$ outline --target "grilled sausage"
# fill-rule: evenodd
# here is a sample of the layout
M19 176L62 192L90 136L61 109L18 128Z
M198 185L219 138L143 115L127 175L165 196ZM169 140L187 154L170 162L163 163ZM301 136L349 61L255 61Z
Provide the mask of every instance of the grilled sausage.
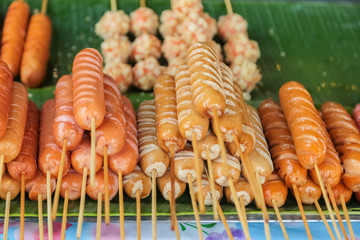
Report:
M125 175L131 173L134 169L138 162L138 157L139 153L138 146L136 119L135 115L135 111L130 100L123 95L122 98L124 108L124 112L127 124L126 125L126 135L125 144L123 148L118 153L114 155L109 157L109 167L112 171L116 173L120 171Z
M218 158L212 161L212 169L208 170L213 172L214 179L217 184L225 187L229 186L228 178L229 178L234 182L232 183L236 183L240 176L241 172L241 168L239 160L235 157L229 154L227 154L227 165L226 167L223 163L222 158ZM228 169L228 175L226 174Z
M213 160L219 157L221 152L219 143L217 138L211 129L209 129L204 139L200 140L198 143L198 150L200 155L202 159L206 160L207 158L207 148L209 149L210 157L211 160Z
M163 176L156 179L157 183L157 187L161 193L165 200L169 201L169 199L171 188L171 178L170 167ZM181 196L184 192L186 188L186 183L177 179L175 179L175 199L176 199Z
M55 99L50 99L44 103L40 115L40 128L39 147L39 151L38 168L43 172L44 176L48 170L51 174L51 178L57 178L59 173L62 150L57 145L53 133L53 125L55 117ZM70 167L70 160L67 153L64 160L63 177L67 173Z
M20 152L18 156L12 161L7 164L7 170L11 177L17 181L21 182L21 176L23 172L24 174L25 180L30 180L35 176L37 169L37 161L38 145L39 123L39 112L34 102L30 101L28 103L28 110L25 129L24 136Z
M104 200L105 202L105 196L104 177L104 173L103 169L101 169L97 172L96 172L94 185L92 185L88 183L86 188L86 192L89 197L94 200L97 200L98 195L99 191L102 195L103 202ZM108 179L109 199L111 200L115 197L119 189L119 185L117 175L115 174L110 170L109 171Z
M69 171L62 179L61 185L60 192L61 197L65 198L65 194L67 190L69 192L68 199L70 200L74 200L79 199L81 195L82 181L82 175L78 173L73 169L70 169Z
M313 182L309 176L308 176L306 181L304 185L298 186L298 190L300 198L302 203L307 204L314 204L314 199L317 200L319 200L321 196L321 190L319 186ZM292 194L294 194L293 190L291 188Z
M209 180L206 174L202 174L202 181L201 179L202 186L201 184L202 195L203 201L206 206L209 206L213 204L210 185ZM219 185L216 182L215 185L215 195L217 200L219 201L222 199L223 195L223 188ZM199 192L199 188L196 181L192 184L194 184L194 190L195 196L198 202L200 199Z
M13 83L13 79L12 74L9 68L6 63L0 60L0 113L0 138L2 138L6 131L7 127L8 119L9 115L11 98L11 94Z
M29 193L29 199L33 201L35 201L38 199L38 195L41 195L43 201L47 199L47 181L46 176L44 176L40 170L37 170L34 178L30 180L26 181L25 191ZM51 194L55 191L56 186L56 182L55 178L50 180Z
M74 114L73 102L72 93L72 75L65 75L59 79L56 85L55 92L55 118L53 126L53 132L57 145L62 148L66 138L67 142L66 149L72 150L78 146L81 142L84 130L78 125L75 119Z
M151 179L142 172L141 168L137 165L132 172L124 176L122 184L123 184L123 188L127 195L132 198L136 198L136 193L139 189L140 193L140 197L141 199L145 198L150 195L151 189Z
M277 206L281 207L284 205L287 198L288 191L286 186L285 184L276 173L272 173L267 182L265 182L262 186L263 193L265 201L265 204L271 207L275 207L274 206L272 201L274 200L275 201Z
M332 189L333 195L337 205L340 205L341 203L341 195L343 195L345 203L346 203L351 200L352 194L353 192L342 183L340 181L340 183L333 187Z
M235 190L238 198L243 197L245 206L246 206L252 202L254 198L254 195L250 185L246 179L242 177L240 177L236 183L234 185ZM224 192L225 190L225 196L228 202L234 204L234 202L233 195L232 195L230 187L225 187Z
M28 97L27 92L24 86L21 83L15 82L13 84L10 105L9 117L7 125L5 134L0 140L0 154L4 154L4 162L7 163L13 160L17 157L21 150L26 122L26 120L28 109Z
M73 98L74 114L76 121L79 125L81 127L86 130L91 130L91 119L94 118L96 128L100 126L104 119L106 108L105 110L103 75L103 60L101 55L97 50L90 48L86 48L79 52L74 59L72 71L73 73Z
M16 180L12 178L9 174L5 172L2 176L2 179L0 189L0 198L4 200L6 200L6 196L9 191L10 193L10 200L12 200L19 194L21 186L19 181Z
M175 154L174 158L175 170L175 174L176 178L183 182L188 183L188 178L186 177L190 174L192 182L193 180L193 183L196 179L197 174L196 170L195 163L194 164L195 158L194 153L191 145L187 144L184 149L176 153ZM201 173L203 170L204 165L202 160L199 161L199 167Z

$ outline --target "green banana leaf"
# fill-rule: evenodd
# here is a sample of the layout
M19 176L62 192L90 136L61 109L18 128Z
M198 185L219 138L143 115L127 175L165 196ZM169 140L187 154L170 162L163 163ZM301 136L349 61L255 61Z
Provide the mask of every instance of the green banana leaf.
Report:
M233 1L233 10L247 19L249 26L248 31L251 38L259 42L262 57L257 61L264 79L254 91L250 103L255 107L263 100L269 97L278 99L278 90L283 83L291 80L298 81L304 84L312 95L317 106L328 100L339 102L350 110L360 101L359 86L360 69L359 65L360 45L360 4L345 2L316 2L254 1ZM46 80L39 89L28 89L30 98L40 107L48 99L53 97L54 86L60 76L71 73L72 61L77 52L86 47L93 47L99 49L101 41L94 33L94 26L104 12L110 9L110 1L88 0L49 0L47 15L51 18L53 26L51 53ZM227 14L223 0L207 0L203 1L205 9L213 17L217 18L221 15ZM193 215L190 199L188 191L175 202L178 215ZM150 92L144 93L132 88L127 94L134 104L136 108L141 101L153 97ZM294 215L300 215L295 201L289 194L287 202L280 210L283 214ZM170 7L170 0L148 0L147 4L159 14ZM169 204L158 192L157 207L157 215L162 216L169 216L170 211ZM138 7L138 1L130 0L120 0L117 7L129 13ZM132 216L136 215L135 201L125 196L124 203L126 216ZM26 199L26 217L37 217L37 203ZM88 198L85 207L85 216L96 216L96 202ZM151 199L147 198L141 201L142 215L151 216ZM20 208L20 198L18 197L11 202L11 216L15 217L19 216ZM69 201L68 216L78 216L79 201ZM349 213L353 215L359 215L360 205L353 199L348 203ZM2 23L11 0L1 0L0 5L0 16ZM222 200L221 205L225 214L237 214L234 206ZM110 211L112 216L118 216L118 198L111 200ZM27 0L31 7L31 11L38 11L41 6L41 0ZM247 208L248 214L256 214L260 213L253 203ZM316 214L315 206L305 206L306 214ZM0 201L0 216L4 215L5 205L4 201ZM61 215L63 203L60 199L58 215ZM212 209L208 206L206 214L212 214ZM324 210L326 205L321 202Z

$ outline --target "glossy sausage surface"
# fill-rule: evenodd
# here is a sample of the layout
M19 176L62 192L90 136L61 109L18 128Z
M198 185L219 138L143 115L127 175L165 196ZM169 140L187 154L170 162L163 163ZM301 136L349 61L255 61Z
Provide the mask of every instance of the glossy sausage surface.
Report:
M210 157L211 160L213 160L219 157L220 155L220 146L218 140L216 136L210 128L206 134L205 138L199 141L198 142L198 150L200 155L202 159L206 160L207 158L207 148L209 149Z
M175 170L175 174L176 178L183 182L188 183L188 178L186 177L190 174L192 182L193 180L193 183L196 179L197 174L195 164L195 158L192 146L189 144L187 144L184 149L176 153L175 154L174 158ZM204 165L202 160L200 160L199 163L199 168L200 172L203 172L203 169Z
M13 83L13 79L12 74L9 68L6 63L0 60L0 138L2 138L6 131L6 129L8 121L9 112L10 110L11 94Z
M82 175L76 172L75 170L71 169L69 171L62 179L60 191L60 194L62 198L65 198L65 194L67 190L69 192L68 199L70 200L74 200L79 199L81 195L82 181Z
M202 195L203 201L206 206L210 206L213 204L211 190L210 184L208 176L204 173L203 172L201 180L202 186L201 185ZM223 187L222 187L216 183L215 184L215 195L217 200L219 201L222 199L223 195ZM194 184L194 191L196 198L197 201L199 201L199 188L197 184L197 181L196 181L192 184Z
M28 192L29 199L33 201L37 201L38 197L38 195L41 195L43 201L47 199L47 181L46 176L44 176L40 170L37 170L37 171L34 178L26 182L25 190ZM56 182L55 178L50 180L51 184L51 192L52 194L55 190L56 186Z
M12 178L9 174L5 172L2 177L2 180L0 188L0 198L4 200L6 200L6 198L7 192L10 192L10 200L12 200L19 194L20 190L20 182Z
M240 177L236 183L234 185L235 190L238 198L243 197L245 206L246 206L252 202L254 198L254 195L252 189L250 185L246 179L242 177ZM225 195L228 202L233 203L234 203L234 201L233 196L231 192L230 187L225 187L224 190Z
M139 166L136 166L133 171L129 174L124 176L122 184L123 184L123 188L125 192L128 196L132 198L136 198L136 192L140 190L140 197L141 199L145 198L150 195L151 189L151 178L150 178L144 174Z
M225 187L229 186L228 178L229 180L229 178L234 182L232 183L236 183L240 176L241 172L241 168L239 160L235 157L230 154L226 154L227 162L227 167L225 167L221 157L214 160L212 160L212 169L208 170L213 172L214 179L217 184Z
M306 181L303 185L299 186L298 185L298 190L300 198L302 203L307 204L314 204L314 199L319 200L321 196L321 190L319 186L313 182L309 176L308 176ZM294 196L293 190L291 190L293 194Z
M337 205L341 205L341 195L343 195L345 203L346 203L351 200L352 194L353 192L342 183L340 181L340 183L333 187L332 190L334 197L335 200Z
M169 168L163 176L156 179L157 183L157 187L161 193L165 200L169 201L169 198L171 190L171 175L170 170ZM186 183L175 178L175 199L176 199L181 196L184 192L186 188Z
M273 202L273 199L276 203L278 207L282 207L284 205L287 198L288 190L286 185L285 184L276 173L272 173L267 182L265 182L262 186L263 193L265 201L266 206L274 207L272 200Z
M89 184L89 180L88 179L88 184L86 188L86 192L89 197L94 200L97 200L99 191L102 195L102 198L104 202L105 200L105 196L104 177L104 173L103 169L101 169L97 172L96 172L94 185ZM109 199L112 200L115 196L117 193L119 189L119 185L117 175L115 174L110 170L109 169L108 181L109 187L108 185L109 193Z

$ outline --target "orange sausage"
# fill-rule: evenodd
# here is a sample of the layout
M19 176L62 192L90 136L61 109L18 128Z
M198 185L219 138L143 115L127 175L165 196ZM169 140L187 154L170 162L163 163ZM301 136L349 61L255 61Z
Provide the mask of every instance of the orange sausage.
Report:
M271 99L269 99L262 102L259 107L258 112L261 119L261 122L265 132L265 136L269 145L272 159L278 174L285 182L290 189L294 183L296 186L302 185L306 182L307 174L307 170L300 163L297 157L295 147L282 110L279 104Z
M6 196L9 191L10 193L10 200L12 200L19 194L20 190L20 182L12 178L9 174L5 172L2 177L2 180L0 188L0 198L4 200L6 200Z
M88 169L87 174L88 176L90 173L90 168L91 162L90 164L91 156L91 146L90 137L86 134L84 134L82 140L81 144L74 150L72 151L71 156L71 165L74 169L74 170L80 174L83 174L84 169L85 165ZM101 168L103 164L103 159L100 155L96 154L95 157L95 172L99 171Z
M189 144L187 144L184 149L176 153L175 154L174 158L175 170L175 174L176 178L183 182L188 183L188 179L187 177L190 173L191 179L194 182L196 179L197 173L194 161L195 161L195 158L192 146ZM199 167L201 173L203 170L204 164L202 160L199 161Z
M166 152L170 152L170 146L173 145L175 152L179 151L185 147L186 139L181 135L178 124L176 105L176 98L175 83L173 77L170 75L164 74L157 79L154 86L155 108L156 118L156 129L158 142L160 147Z
M61 197L65 198L65 194L67 190L69 192L68 199L70 200L74 200L79 199L81 195L82 181L82 175L78 173L72 169L69 170L69 171L62 179L61 185L60 192Z
M202 191L202 199L203 201L206 206L209 206L213 204L212 197L211 189L209 180L206 174L204 173L203 172L201 183L202 183L201 187ZM215 194L217 201L220 201L222 199L223 195L223 189L221 186L216 183L215 184ZM196 181L192 184L194 184L194 190L195 196L197 201L199 201L199 187L198 189L197 181Z
M72 71L73 73L73 102L75 119L79 126L86 130L91 130L91 119L95 118L95 128L99 127L103 122L106 110L105 106L104 95L103 72L103 59L100 53L96 49L86 48L79 52L74 59Z
M55 92L55 118L53 126L53 132L57 145L62 148L66 138L67 142L66 148L69 150L72 150L81 143L82 136L84 131L77 123L75 119L74 114L72 95L72 75L65 75L59 79L56 85Z
M13 160L17 157L21 150L26 122L26 120L28 109L28 98L27 91L21 83L15 82L13 84L10 105L9 117L7 125L5 134L0 140L0 154L4 154L4 162L7 163Z
M156 169L157 177L160 177L164 175L169 165L169 158L168 154L159 147L156 135L155 110L155 104L153 100L145 100L140 104L137 115L138 136L139 142L139 164L143 171L147 176L152 177L152 171Z
M123 179L123 183L122 181L124 191L125 191L128 196L135 199L136 197L136 192L140 190L140 198L143 199L150 195L151 189L151 179L143 173L140 167L139 166L135 166L134 171L129 174L124 176Z
M234 185L235 190L238 198L243 197L244 201L244 205L246 206L252 202L254 198L254 195L250 185L248 182L245 178L240 177L236 183ZM230 187L225 187L224 192L225 190L225 196L228 202L234 204L234 201L232 193Z
M9 67L14 77L18 75L22 56L25 39L27 25L29 17L29 5L24 1L17 0L19 1L13 1L10 5L4 21L4 25L3 30L1 44L1 60L5 62Z
M47 63L49 59L50 53L50 47L52 27L49 17L43 14L39 13L33 15L30 20L28 31L25 43L20 72L21 81L26 85L33 88L39 86L43 81L46 75Z
M176 95L176 102L178 123L180 132L183 137L192 142L192 135L195 134L197 141L204 139L209 127L209 122L208 118L200 114L197 110L193 102L190 81L190 75L189 70L187 65L183 65L177 68L177 72L175 77Z
M308 169L313 168L315 164L319 164L324 161L326 150L326 141L325 134L322 127L321 120L315 108L314 104L310 95L307 91L304 86L296 82L288 82L281 87L279 92L280 100L280 104L282 108L292 136L294 141L294 144L296 148L296 152L301 165Z
M28 112L26 122L25 131L20 153L15 159L7 164L7 170L12 178L18 181L21 181L21 176L23 172L25 175L25 180L30 180L35 176L37 169L37 161L38 145L39 123L39 112L34 102L30 101L28 103Z
M277 206L281 207L284 205L287 198L288 191L286 186L285 184L276 173L272 173L267 182L265 182L262 186L263 193L265 201L266 206L274 207L273 203L273 199L275 201Z
M104 84L104 92L106 111L105 117L103 122L96 130L96 152L100 155L104 155L104 151L105 145L107 148L107 153L109 157L117 153L123 148L125 141L125 133L126 123L124 113L124 108L119 89L116 85L112 77L108 75L104 74L103 82Z
M34 178L30 180L26 181L25 191L29 193L29 199L33 201L37 201L38 197L38 195L41 195L43 201L47 199L47 181L46 176L44 176L40 170L37 170ZM51 194L55 191L56 186L56 182L55 178L50 180Z
M218 140L216 136L210 128L206 134L205 138L199 141L198 142L198 147L199 155L200 155L202 159L206 160L207 158L207 149L209 149L210 157L211 160L213 160L219 157L220 155L220 146Z
M333 187L332 189L333 195L337 205L341 205L341 195L343 195L345 203L346 203L351 200L352 194L353 192L342 183L340 181L340 183Z
M131 102L127 97L123 96L122 95L122 99L124 108L124 112L127 124L126 125L126 135L125 144L121 151L114 155L109 157L109 167L112 171L116 173L120 170L124 176L125 175L131 173L134 169L138 162L138 154L139 156L137 133L137 126L136 122L135 111Z
M57 178L59 171L62 152L61 148L58 147L55 140L52 127L54 122L55 116L55 99L50 99L44 103L40 115L40 127L39 148L39 152L38 167L45 176L47 171L49 171L51 175L51 178ZM64 160L63 177L67 173L70 167L70 160L67 153Z
M0 138L2 138L6 131L6 130L10 108L11 93L13 82L12 73L11 73L9 68L6 63L0 60Z
M171 177L170 168L168 168L168 169L164 175L163 176L156 179L157 183L157 187L161 193L165 200L169 201L169 198L171 190ZM186 188L186 183L182 181L179 181L176 177L175 182L175 199L179 198L184 192Z
M212 160L212 169L208 170L213 172L214 179L217 184L221 186L225 187L229 186L228 178L229 178L235 183L237 182L240 176L241 172L241 168L239 160L235 157L229 154L227 154L227 167L225 166L224 165L221 157L214 160Z
M89 184L89 181L86 188L86 192L89 197L94 200L97 200L99 191L102 195L102 198L104 202L105 200L105 196L104 177L104 173L103 169L101 169L96 173L95 177L95 181L93 185ZM110 170L109 171L108 179L109 199L111 200L115 197L119 189L119 185L117 175L115 174Z
M298 190L300 197L302 203L307 204L314 204L314 199L319 200L321 196L321 190L319 186L313 182L309 176L308 176L306 181L304 185L298 186ZM294 193L292 189L291 189L293 196L294 194Z
M211 43L203 42L198 42L191 46L188 52L187 62L189 67L191 88L194 103L198 111L203 115L209 118L213 117L213 109L215 108L218 116L220 116L224 113L226 106L226 100L221 77L221 73L219 69L219 61L216 52Z

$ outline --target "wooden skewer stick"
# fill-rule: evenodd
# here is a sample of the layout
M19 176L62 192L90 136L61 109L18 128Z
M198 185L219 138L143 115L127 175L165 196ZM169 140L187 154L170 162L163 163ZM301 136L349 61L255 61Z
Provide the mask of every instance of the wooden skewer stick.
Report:
M140 7L145 7L146 5L146 1L144 0L140 0Z
M116 0L110 0L111 7L111 11L117 11L117 4Z
M44 240L43 222L43 213L42 200L42 196L40 193L38 196L38 215L39 231L39 238L40 240Z
M172 144L169 149L170 157L170 166L171 184L171 189L169 199L170 199L171 197L172 201L170 201L171 219L171 229L173 232L175 223L174 222L174 218L176 214L175 205L175 172L174 153L174 145Z
M191 176L189 173L187 176L187 180L189 185L190 195L193 209L196 222L198 231L199 237L200 240L203 240L202 228L201 226L199 214L196 202L195 197L194 189L192 179L191 181ZM200 185L199 187L201 187Z
M79 238L80 240L81 236L82 227L83 223L84 211L86 192L86 188L87 174L88 170L86 166L85 166L83 170L81 193L80 203L79 210L78 223L77 228L77 232L76 236L78 240Z
M96 240L100 240L101 238L101 226L102 210L102 196L101 192L98 192L98 198L97 202L98 200L97 211L97 221L96 236Z
M5 213L3 234L3 240L7 240L8 229L9 223L10 206L10 203L11 199L10 201L11 193L9 192L7 192L6 197L6 202Z
M48 0L43 0L42 3L41 14L46 15L47 9Z
M329 183L327 183L326 186L330 199L331 202L337 218L342 232L345 240L349 240L348 239L347 233L344 226L343 221L340 215L333 193Z
M261 209L263 214L264 222L264 226L266 238L267 240L271 238L269 226L269 221L264 220L267 219L269 219L267 209L264 200L264 198L262 198L263 200L261 206L262 206ZM261 194L263 197L263 192L262 190L260 176L258 170L256 173L256 177Z
M221 208L218 201L216 202L220 218L223 223L227 234L230 240L233 240L234 239L230 229L229 228L229 227L226 220Z
M124 206L123 193L122 176L122 172L120 171L118 171L119 187L119 207L120 225L120 231L121 239L125 239L124 219Z
M327 230L332 240L335 240L335 237L331 229L323 212L317 200L315 199L314 198L314 202L317 209L321 218L324 223Z
M314 166L316 173L317 176L319 181L321 190L322 190L322 194L326 204L326 206L329 212L330 217L332 221L333 226L335 230L336 235L338 239L341 239L341 236L336 223L335 220L334 214L333 213L332 208L329 201L326 190L325 189L323 181L321 177L319 169L317 164L314 165Z
M225 175L227 178L228 172L227 159L226 154L226 150L222 136L222 134L219 125L219 119L217 113L217 111L214 107L213 110L213 114L214 126L216 131L215 132L215 136L216 134L219 143L221 152L221 156L223 163L225 167Z
M20 204L20 240L24 240L24 233L25 213L25 174L24 171L21 175L21 190L20 195L21 199Z
M108 164L107 146L105 146L104 149L103 163L104 169L104 174L105 200L105 223L108 225L110 222L110 209L109 190L109 185L108 180L109 182Z
M278 220L283 233L285 239L288 240L289 240L289 238L285 227L281 216L280 213L279 209L275 200L273 199L272 198L272 203Z
M52 213L52 220L54 221L56 218L57 211L59 199L61 186L62 179L63 175L63 171L64 167L66 154L67 142L68 142L66 138L63 143L62 153L60 162L60 166L58 175L56 189L54 197Z
M302 219L304 224L308 239L311 240L312 240L312 237L307 220L303 207L298 190L296 184L292 184L293 189L296 201L299 208L299 210L301 214Z
M355 237L352 226L349 216L347 208L344 197L342 194L340 197L341 204L343 209L344 215L346 220L350 235L351 240L355 240Z
M68 189L66 189L65 194L64 202L63 213L62 219L61 236L61 240L65 240L66 234L65 235L66 228L67 218L68 202L69 193Z
M199 153L196 138L195 132L193 132L192 137L192 142L194 155L196 171L196 177L197 185L201 187L198 188L199 194L199 196L202 196L202 190L201 186L202 186L201 182L201 178L202 172L201 174L199 163L200 159L199 158ZM201 197L198 199L200 211L201 214L205 214L205 208L204 199Z
M4 154L1 154L0 157L0 185L1 187L2 179L2 174L4 170Z
M157 239L157 235L156 230L157 230L156 226L157 216L156 218L157 213L156 202L156 177L157 173L155 169L153 169L152 172L152 234L153 240L155 240Z
M140 240L141 238L141 213L140 196L140 190L137 190L136 193L136 204L137 220L137 239ZM123 239L122 237L121 239Z
M90 171L90 185L93 186L95 181L95 167L96 153L95 149L96 147L95 130L96 132L95 122L95 118L92 118L91 121L91 154Z
M212 200L213 204L212 204L214 215L214 220L219 220L219 218L217 210L217 206L216 202L217 202L216 196L215 183L212 170L212 163L210 157L210 151L208 146L206 149L207 161L207 163L209 171L208 170L209 174L210 186L211 190ZM201 186L200 184L199 186Z
M53 239L53 230L51 212L52 214L51 206L52 208L51 193L51 183L50 172L48 171L46 172L47 186L47 213L48 231L48 239L51 240Z
M178 227L177 222L177 218L175 214L174 218L174 222L175 226L174 226L176 237L177 240L180 240L180 236ZM170 197L169 200L171 205L171 201L172 201ZM171 193L171 190L170 191Z
M246 228L247 228L246 231L249 232L247 218L246 213L245 204L243 196L240 196L240 206L244 216L245 216L244 220ZM246 238L246 240L251 240L251 238Z
M236 192L233 181L229 177L228 181L231 192L233 199L237 212L239 218L243 229L244 230L244 234L246 238L247 239L251 239L250 237L249 230L247 225L247 221L245 221L246 216L244 214L240 206L239 200L237 195Z
M233 15L233 9L232 8L231 1L229 0L225 0L226 10L227 8L227 13L231 15L232 13Z

